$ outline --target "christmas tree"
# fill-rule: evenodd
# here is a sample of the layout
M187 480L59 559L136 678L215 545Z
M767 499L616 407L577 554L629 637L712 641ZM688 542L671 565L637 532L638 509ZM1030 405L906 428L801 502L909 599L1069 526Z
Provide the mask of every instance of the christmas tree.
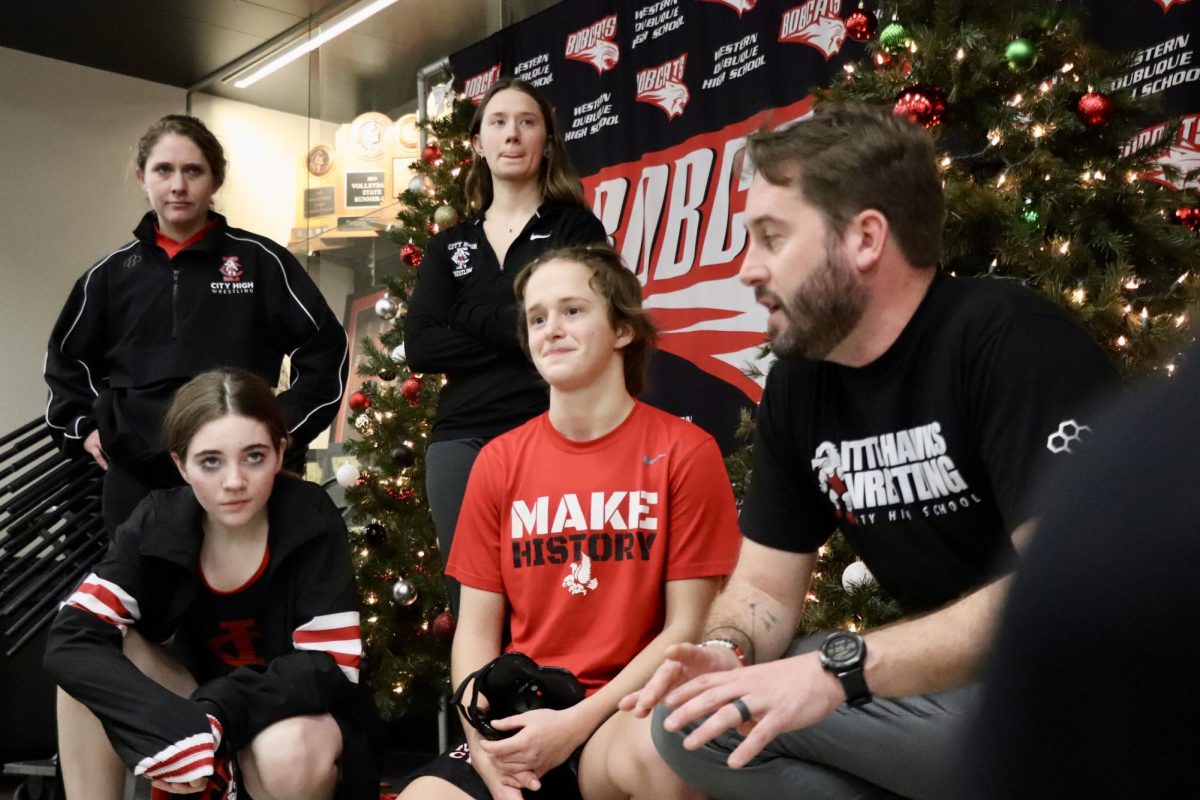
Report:
M1084 40L1081 21L1052 0L971 4L962 0L904 0L882 5L880 19L861 6L847 21L848 36L869 43L870 64L849 65L820 101L883 104L927 128L940 148L948 210L943 268L958 274L989 274L1021 280L1075 311L1129 374L1175 371L1179 355L1193 337L1188 323L1197 277L1190 275L1200 250L1189 209L1197 205L1197 196L1164 189L1148 177L1161 171L1162 144L1132 145L1154 98L1134 99L1129 93L1106 91L1126 72L1126 58L1101 51Z
M818 101L885 104L928 129L939 147L948 207L943 268L957 274L984 274L1023 281L1076 312L1128 374L1173 374L1193 333L1188 321L1197 295L1193 264L1200 263L1200 201L1194 192L1172 192L1150 178L1155 174L1177 182L1182 176L1158 162L1162 145L1131 145L1149 110L1148 102L1107 89L1125 72L1125 60L1087 44L1080 21L1052 0L984 4L955 0L902 0L853 10L845 20L849 37L868 44L869 59L848 65L832 87L817 87ZM391 717L417 705L436 703L448 687L448 651L452 631L435 538L424 497L423 454L438 385L406 371L401 328L397 326L376 342L368 342L360 372L371 378L351 403L362 440L350 445L363 470L347 496L363 526L353 531L367 616L364 631L381 709ZM464 101L429 126L431 140L415 167L396 237L407 269L392 281L377 310L384 318L401 318L428 237L466 213L461 181L471 156L467 132L473 105ZM899 609L883 595L839 535L821 550L801 630L869 627L895 619ZM739 498L750 477L749 451L741 451L726 463Z
M449 648L454 630L436 537L425 494L424 455L441 377L414 375L406 369L402 321L426 243L439 230L457 223L466 211L463 184L471 156L468 131L474 109L469 101L456 102L448 114L427 124L428 143L412 166L414 177L400 197L404 207L394 232L404 269L387 283L387 293L374 306L378 316L396 323L377 340L363 340L364 357L356 369L369 380L349 400L353 424L362 437L346 444L360 466L343 467L339 475L356 525L351 531L364 614L363 634L377 705L385 718L393 719L409 712L435 710L449 689Z
M1195 338L1189 320L1196 297L1195 264L1200 263L1199 215L1196 192L1175 193L1150 179L1166 170L1168 180L1182 177L1160 164L1162 144L1132 145L1150 110L1149 102L1106 89L1127 71L1127 60L1087 44L1080 21L1056 2L969 3L964 0L902 0L879 5L879 16L862 4L846 20L848 37L868 44L869 61L848 65L829 89L817 89L819 103L858 102L886 106L929 130L939 149L948 209L943 269L960 275L983 274L1023 281L1076 312L1129 375L1175 373L1183 350ZM838 534L820 551L801 632L835 628L862 628L889 622L899 614Z

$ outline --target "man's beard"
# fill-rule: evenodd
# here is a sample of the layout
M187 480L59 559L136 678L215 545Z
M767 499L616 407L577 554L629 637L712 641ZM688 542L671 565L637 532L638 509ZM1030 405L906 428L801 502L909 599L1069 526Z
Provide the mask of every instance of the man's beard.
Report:
M769 332L772 350L779 356L799 355L812 360L823 360L845 339L861 320L867 303L867 290L854 273L839 247L840 243L836 235L825 239L825 262L798 287L788 301L761 287L756 287L756 297L773 297L785 318L783 327Z

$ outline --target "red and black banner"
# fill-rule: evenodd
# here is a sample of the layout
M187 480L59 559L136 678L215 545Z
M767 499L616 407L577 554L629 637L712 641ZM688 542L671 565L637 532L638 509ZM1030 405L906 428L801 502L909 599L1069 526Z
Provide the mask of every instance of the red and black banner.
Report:
M726 451L732 447L738 409L758 401L762 387L742 372L755 362L764 339L766 314L736 277L747 238L741 221L746 189L741 166L745 136L753 130L797 119L807 113L812 91L829 84L843 64L863 60L866 47L848 37L844 20L860 6L853 0L568 0L451 56L452 67L465 92L477 101L500 74L514 74L540 87L551 100L594 210L643 284L645 298L663 332L647 400L708 428ZM1143 58L1127 78L1126 90L1161 93L1168 101L1163 117L1200 111L1200 59L1193 59L1200 0L1097 0L1084 4L1096 40L1116 50L1141 50ZM1196 158L1197 118L1193 116L1171 158ZM1163 135L1159 124L1148 124L1145 136Z

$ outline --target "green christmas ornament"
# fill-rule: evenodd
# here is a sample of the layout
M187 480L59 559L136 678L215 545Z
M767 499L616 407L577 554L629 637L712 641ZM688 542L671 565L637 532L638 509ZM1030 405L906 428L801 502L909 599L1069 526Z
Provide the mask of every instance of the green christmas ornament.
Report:
M1015 71L1025 70L1033 66L1037 58L1037 52L1032 43L1024 38L1016 38L1007 45L1005 52L1005 57L1010 68Z
M885 52L894 55L909 47L912 41L912 34L905 25L896 20L891 20L879 34L879 44Z
M1039 219L1039 215L1036 209L1027 206L1021 213L1021 217L1023 221L1031 225L1035 225Z

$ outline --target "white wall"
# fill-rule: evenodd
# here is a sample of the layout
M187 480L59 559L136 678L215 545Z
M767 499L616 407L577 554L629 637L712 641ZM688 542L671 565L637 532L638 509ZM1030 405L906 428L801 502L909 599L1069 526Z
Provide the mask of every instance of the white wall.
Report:
M229 165L225 184L215 198L215 206L234 226L258 233L286 245L295 224L296 199L303 189L304 160L310 147L309 122L307 118L208 95L193 95L191 113L205 122L222 143Z
M165 114L184 111L185 91L0 47L0 144L4 153L0 193L0 319L4 336L0 352L0 435L42 414L47 393L41 375L48 334L74 281L97 259L132 238L130 232L147 206L130 172L136 142L150 123Z
M186 91L0 47L0 141L4 155L4 171L0 183L0 317L4 338L0 351L0 436L43 413L46 395L42 372L46 339L74 282L96 260L132 238L131 231L148 206L131 172L137 140L150 124L165 114L186 111ZM304 159L313 141L332 141L333 126L239 102L201 95L193 96L191 113L203 120L223 143L230 164L226 184L216 196L215 207L235 225L287 244L303 187ZM311 272L336 314L341 315L355 283L351 269L333 263L311 262Z

